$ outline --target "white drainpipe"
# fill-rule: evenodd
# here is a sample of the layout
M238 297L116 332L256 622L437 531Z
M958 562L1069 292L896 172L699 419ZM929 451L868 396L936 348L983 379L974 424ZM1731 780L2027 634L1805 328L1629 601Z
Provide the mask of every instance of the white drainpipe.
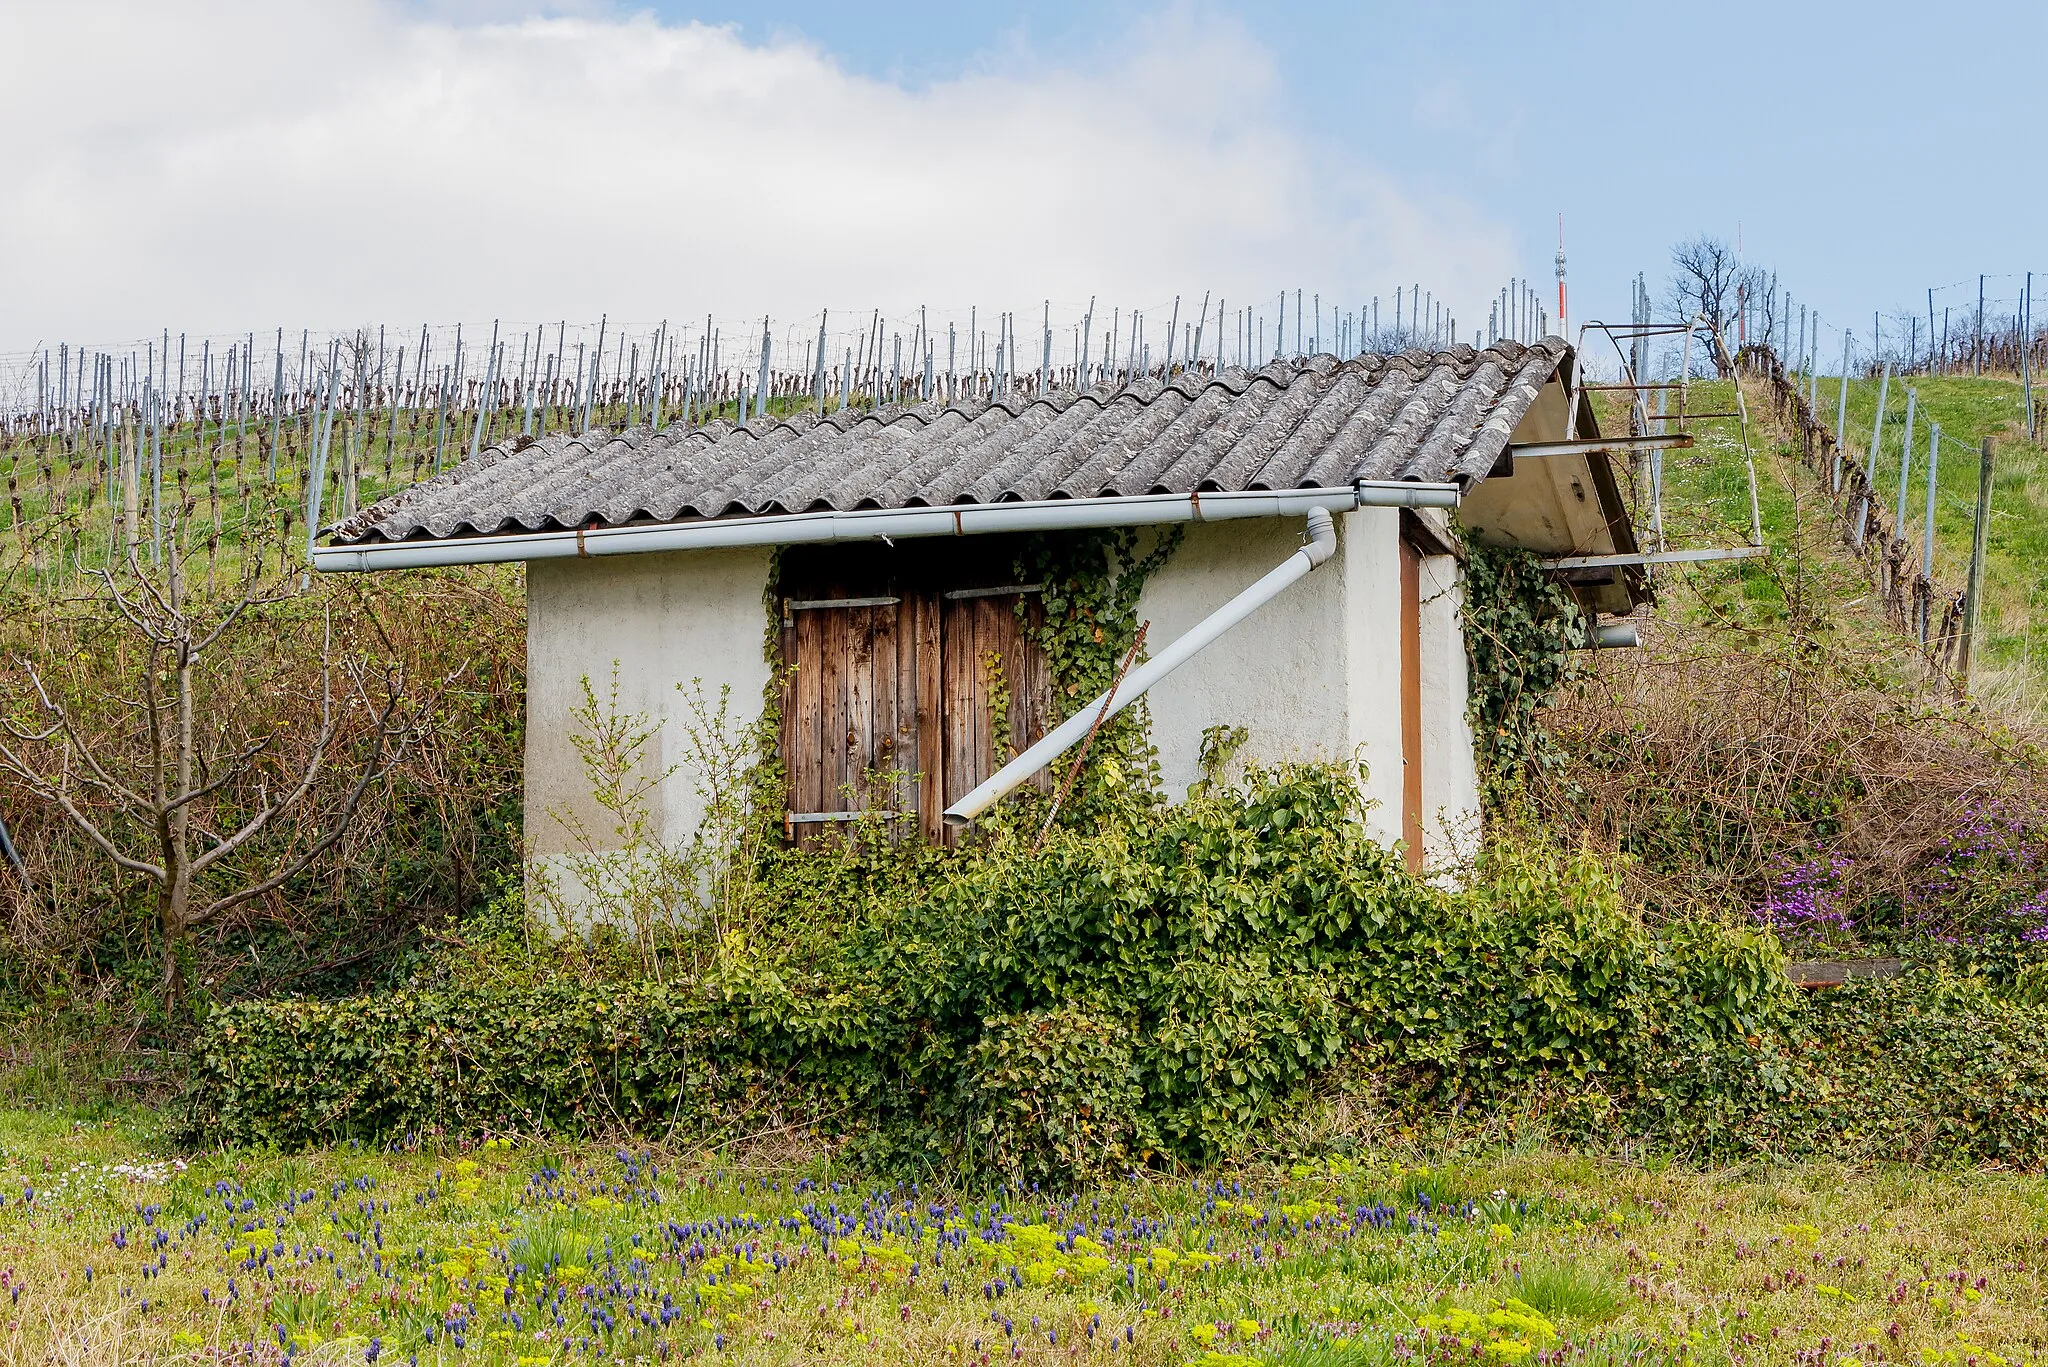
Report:
M1344 511L1365 507L1456 508L1461 492L1455 484L1388 481L1305 489L1089 498L713 519L682 523L315 548L313 566L324 572L351 572L731 547L883 540L993 533L1152 525Z
M1158 654L1132 670L1121 683L1082 708L943 813L946 822L955 826L966 825L1060 756L1096 726L1137 700L1150 688L1269 600L1331 558L1338 546L1331 512L1320 506L1307 511L1308 542L1275 569L1190 629Z

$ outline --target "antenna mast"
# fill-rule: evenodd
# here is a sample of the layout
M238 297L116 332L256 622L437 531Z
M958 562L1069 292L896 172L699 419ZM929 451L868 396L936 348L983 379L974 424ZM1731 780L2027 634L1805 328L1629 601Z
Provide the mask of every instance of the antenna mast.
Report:
M1558 319L1557 336L1568 336L1567 321L1568 317L1566 275L1566 257L1561 213L1558 218L1558 250L1555 258L1558 298L1557 313Z

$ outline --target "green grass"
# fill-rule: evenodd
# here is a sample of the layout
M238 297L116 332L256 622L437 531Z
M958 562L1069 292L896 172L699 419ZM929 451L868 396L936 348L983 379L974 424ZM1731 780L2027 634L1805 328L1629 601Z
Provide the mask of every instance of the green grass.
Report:
M1612 1317L1625 1302L1622 1289L1612 1276L1596 1266L1545 1258L1524 1266L1518 1275L1519 1299L1551 1317L1567 1321L1598 1322Z
M1934 576L1939 587L1958 592L1966 583L1979 476L1978 444L1988 435L1995 441L1992 517L1987 556L1984 632L1977 651L1979 686L1990 680L2031 716L2048 680L2048 641L2032 644L2032 619L2048 602L2048 451L2026 440L2021 386L2010 379L1961 377L1895 377L1890 386L1881 452L1874 483L1888 520L1896 513L1907 389L1917 393L1905 528L1916 555L1924 526L1926 454L1931 421L1941 423L1943 439L1937 470ZM1797 463L1787 434L1773 430L1762 385L1750 384L1750 446L1757 463L1760 520L1776 564L1742 563L1677 571L1691 582L1765 612L1782 612L1788 589L1818 595L1809 602L1836 611L1876 605L1868 577L1838 546L1820 482ZM1750 513L1738 424L1728 418L1689 423L1697 445L1665 455L1665 515L1668 540L1673 549L1747 542ZM1880 384L1874 380L1852 380L1848 386L1846 458L1860 464L1866 461ZM1688 405L1695 412L1733 409L1733 384L1708 381L1693 384ZM1839 383L1823 376L1816 410L1830 428L1837 420ZM1618 430L1623 421L1617 405L1606 403L1601 416L1604 429ZM1637 520L1647 538L1648 512L1643 509Z
M717 1154L520 1140L462 1151L171 1154L145 1111L85 1118L0 1111L0 1359L87 1362L163 1359L350 1362L893 1362L1366 1363L1451 1360L1509 1364L1540 1350L1615 1362L2027 1362L2048 1346L2048 1287L2036 1265L2048 1232L2048 1200L2037 1179L1996 1172L1940 1174L1814 1166L1702 1172L1560 1154L1541 1145L1426 1156L1404 1149L1195 1177L1110 1180L1069 1192L935 1190L836 1168L821 1152Z
M1944 440L1937 471L1935 580L1959 590L1966 582L1980 472L1979 445L1987 435L1995 442L1991 524L1987 550L1986 629L1978 658L1993 668L2018 668L2037 683L2048 666L2048 638L2037 648L2032 643L2031 620L2048 598L2048 455L2026 439L2023 388L2009 379L1960 377L1894 377L1887 396L1887 415L1876 483L1888 512L1896 509L1907 388L1918 394L1908 501L1908 526L1917 546L1924 523L1926 454L1930 421L1941 423ZM1867 456L1880 384L1868 379L1850 384L1848 402L1850 442L1860 458ZM1821 409L1831 426L1837 409L1837 384L1821 380Z

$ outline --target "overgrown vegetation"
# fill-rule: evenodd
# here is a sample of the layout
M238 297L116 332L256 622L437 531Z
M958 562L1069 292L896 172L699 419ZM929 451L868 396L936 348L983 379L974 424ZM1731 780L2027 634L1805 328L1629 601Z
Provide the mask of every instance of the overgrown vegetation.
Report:
M167 937L151 880L116 867L62 811L15 778L0 773L0 804L29 876L0 873L0 1094L17 1100L92 1101L104 1086L149 1096L175 1084L193 1024L215 1002L293 993L333 995L388 980L421 955L440 923L479 908L517 867L523 656L516 582L499 573L467 572L394 585L401 607L360 595L357 586L323 579L254 610L188 662L195 730L209 752L222 746L230 759L263 738L299 767L319 730L323 674L344 659L415 682L407 698L415 740L369 787L337 840L281 884L191 926L178 959L191 990L175 1010L163 990ZM34 612L0 611L0 691L13 721L34 732L50 725L29 672L33 665L56 700L68 700L95 759L115 777L148 788L151 744L137 676L151 668L147 649L103 592L36 604ZM338 706L327 760L302 805L273 819L196 880L224 892L258 883L331 837L328 825L375 742L372 715ZM195 835L238 831L255 811L264 772L231 774L232 764L193 773L195 787L237 778L190 804ZM117 794L79 790L76 803L120 849L147 851L155 834ZM176 698L174 669L160 675L160 695Z
M1147 804L1086 834L1061 830L1033 854L1029 828L1005 832L966 858L873 843L830 854L774 855L751 922L729 927L702 974L667 985L563 985L554 947L505 934L475 955L470 978L427 992L325 1003L254 1003L216 1011L201 1042L192 1120L200 1133L291 1145L455 1129L558 1127L594 1119L707 1134L807 1121L850 1136L877 1161L996 1167L1029 1176L1153 1163L1205 1163L1241 1149L1310 1083L1340 1065L1395 1070L1415 1104L1499 1103L1546 1084L1573 1090L1600 1078L1626 1090L1657 1047L1710 1048L1764 1029L1784 989L1777 949L1766 935L1690 924L1659 935L1634 923L1604 862L1542 846L1494 851L1473 890L1451 893L1410 877L1367 833L1355 778L1333 768L1254 770L1244 785L1162 810Z
M1601 652L1546 713L1545 727L1566 763L1535 773L1526 801L1621 856L1630 897L1652 920L1735 915L1769 926L1797 957L1895 953L1918 965L2009 984L2048 949L2048 844L2039 735L2008 687L1961 700L1947 679L1929 672L1875 611L1867 570L1844 552L1820 491L1760 392L1750 402L1768 559L1665 575L1657 581L1660 609L1641 652ZM1727 544L1745 534L1748 496L1726 423L1704 423L1697 448L1666 457L1666 500L1675 545ZM1730 408L1726 386L1695 385L1698 403ZM1933 393L1996 382L1931 378ZM1944 465L1942 510L1949 508L1950 465ZM1938 542L1956 529L1941 511ZM2033 514L2014 512L2013 526L2032 525ZM1861 440L1867 440L1873 408L1865 407Z

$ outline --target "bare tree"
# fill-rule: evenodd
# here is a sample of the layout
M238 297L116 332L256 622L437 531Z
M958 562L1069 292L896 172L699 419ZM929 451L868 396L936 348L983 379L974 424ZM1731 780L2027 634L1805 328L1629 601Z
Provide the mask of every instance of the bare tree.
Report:
M251 575L231 599L209 605L189 600L178 553L167 555L160 584L132 555L123 579L102 571L102 585L118 626L142 645L130 675L133 693L65 694L47 666L21 660L33 696L0 700L0 770L55 806L114 864L152 884L163 955L163 987L168 1001L182 996L184 951L194 929L283 885L340 842L367 790L393 767L412 737L402 673L393 665L378 670L359 657L336 664L331 615L323 615L321 683L312 695L294 700L303 721L262 729L237 716L206 714L201 662L232 632L260 621L262 609L292 596L287 587L263 592ZM323 784L343 722L354 711L368 724L352 782ZM258 839L289 813L311 832L275 851Z
M1736 252L1722 240L1702 235L1675 246L1672 253L1673 277L1669 289L1671 307L1680 321L1702 318L1710 330L1709 348L1719 378L1726 378L1733 373L1733 361L1723 341L1737 301L1740 271Z
M1737 305L1739 311L1747 317L1747 331L1743 340L1749 344L1775 345L1782 318L1780 312L1784 301L1778 288L1776 272L1760 266L1751 266L1743 269L1740 276Z

